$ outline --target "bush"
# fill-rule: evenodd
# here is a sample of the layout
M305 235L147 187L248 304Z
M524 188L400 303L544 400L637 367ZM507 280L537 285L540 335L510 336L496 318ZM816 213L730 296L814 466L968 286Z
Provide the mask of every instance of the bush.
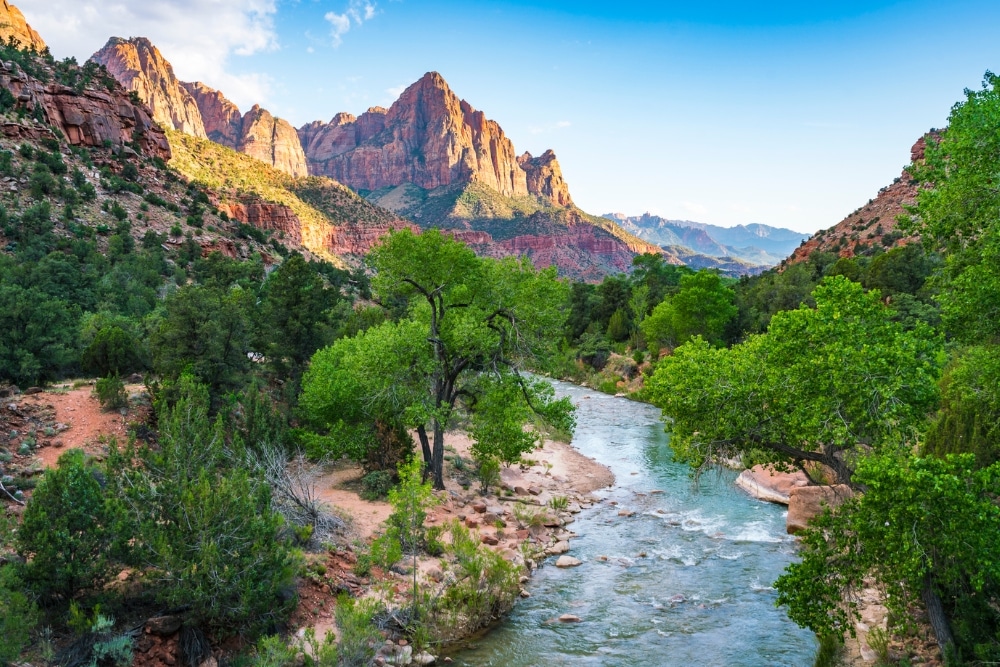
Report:
M3 612L0 616L0 665L5 666L13 662L20 657L23 650L29 643L31 631L37 623L38 615L36 607L21 589L22 585L16 574L15 567L7 565L0 568L0 608Z
M363 499L373 501L385 498L388 494L394 483L394 475L390 471L380 470L366 474L361 480L362 491L360 495Z
M95 392L101 405L104 410L117 410L128 406L128 396L121 378L115 375L109 375L96 381L95 388Z
M25 567L26 582L42 597L58 595L68 599L81 590L100 587L110 576L108 552L113 536L110 524L110 515L101 485L99 471L87 462L83 450L74 449L66 452L59 458L58 467L47 472L35 490L25 511L23 521L17 536L18 551L23 556L31 556Z

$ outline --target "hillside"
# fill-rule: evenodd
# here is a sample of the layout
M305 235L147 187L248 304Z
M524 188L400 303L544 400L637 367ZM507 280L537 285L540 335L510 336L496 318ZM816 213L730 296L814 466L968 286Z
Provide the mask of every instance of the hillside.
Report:
M880 189L876 196L852 212L834 226L817 232L789 257L788 263L797 263L805 260L813 251L834 252L843 258L870 253L875 248L889 249L914 242L918 237L908 236L898 228L898 217L906 214L906 206L911 205L915 202L918 188L917 184L910 174L907 167L891 184ZM938 137L937 132L933 130L917 140L911 148L909 164L923 161L927 138Z
M297 179L261 161L210 141L175 131L167 131L173 155L169 164L185 177L211 188L218 198L216 205L234 219L252 223L256 227L281 233L314 254L340 265L344 256L361 255L391 227L404 224L390 212L372 205L346 187L326 178L310 177Z

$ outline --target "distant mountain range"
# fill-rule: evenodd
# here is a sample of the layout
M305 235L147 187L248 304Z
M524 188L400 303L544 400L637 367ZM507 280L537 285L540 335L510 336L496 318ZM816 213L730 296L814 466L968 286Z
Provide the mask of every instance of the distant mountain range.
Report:
M630 216L620 213L609 213L604 216L635 236L665 249L676 248L689 249L689 253L730 260L738 265L745 264L756 267L767 267L776 265L793 253L798 246L811 236L793 230L754 223L729 228L687 220L671 220L647 213L640 216Z

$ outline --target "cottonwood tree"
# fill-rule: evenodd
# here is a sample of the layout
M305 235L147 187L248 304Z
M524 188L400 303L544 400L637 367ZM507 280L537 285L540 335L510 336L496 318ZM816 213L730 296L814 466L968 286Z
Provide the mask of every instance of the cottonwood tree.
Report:
M391 233L369 258L376 273L372 281L374 298L386 305L406 304L405 314L399 321L386 323L318 353L304 381L303 406L314 418L333 415L332 405L349 418L369 418L380 415L416 430L427 471L432 475L435 489L443 489L444 433L459 409L475 413L477 401L492 388L513 382L521 389L517 398L543 420L565 427L570 423L571 403L556 399L521 372L553 351L565 320L566 285L556 279L554 268L536 272L528 260L479 258L464 245L434 229L419 235L404 230ZM366 360L377 365L366 368Z
M792 465L809 473L806 462L822 463L834 471L839 481L850 484L858 453L909 445L939 396L936 382L941 362L941 339L922 325L909 332L892 319L894 313L881 302L878 291L865 292L861 286L841 276L828 278L813 292L816 308L803 307L774 314L767 331L729 349L716 349L699 337L676 349L674 355L663 360L649 383L648 397L662 409L672 435L671 444L678 456L700 466L722 457L749 456L761 462Z

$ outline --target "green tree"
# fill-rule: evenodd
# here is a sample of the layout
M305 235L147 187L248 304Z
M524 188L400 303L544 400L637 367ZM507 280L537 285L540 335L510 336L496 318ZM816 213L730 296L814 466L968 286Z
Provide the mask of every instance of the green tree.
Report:
M850 594L870 585L872 580L886 592L884 599L898 625L905 629L911 605L919 599L926 605L938 641L945 655L986 662L996 661L1000 655L1000 543L995 539L1000 530L1000 508L996 503L1000 466L976 470L971 454L946 459L875 456L861 460L855 473L856 482L868 489L833 512L820 516L803 536L802 562L790 565L776 583L779 604L786 605L791 619L823 636L853 633L854 623L860 619L858 608L850 602Z
M293 381L297 381L312 355L331 341L333 332L329 319L329 310L335 306L340 292L325 287L319 274L296 252L270 274L263 287L257 331L258 349L263 352L274 372L280 376L290 375Z
M567 290L552 269L537 272L526 259L481 259L465 246L434 229L418 235L407 230L391 233L370 257L376 270L372 291L381 304L404 300L409 306L406 316L398 323L370 329L357 339L356 357L371 355L359 347L398 345L397 351L385 350L395 370L389 375L397 380L388 396L398 403L389 404L396 419L416 428L427 471L432 474L435 488L443 489L444 433L458 408L474 409L477 393L493 385L479 381L484 377L514 381L522 387L520 398L543 418L570 410L569 401L550 401L532 390L533 385L520 372L525 366L553 353L565 318L561 305L566 304ZM311 370L305 381L304 394L310 394L309 383L325 381ZM399 359L413 359L412 370L398 365ZM357 400L371 393L363 392Z
M977 464L984 467L1000 461L1000 348L993 345L970 346L958 352L946 369L941 384L942 399L940 409L928 428L924 448L925 453L941 456L951 453L973 453Z
M112 575L108 553L112 538L111 519L101 481L102 475L98 468L88 463L82 450L72 449L60 456L58 467L48 471L33 493L17 535L18 551L29 559L25 569L26 580L39 595L47 598L57 596L68 599L81 590L98 588Z
M213 423L209 418L209 391L187 374L179 380L179 396L173 406L159 405L159 447L114 449L109 459L109 476L119 500L122 519L118 530L132 565L149 569L158 600L172 606L190 606L192 621L225 635L241 633L253 637L283 621L294 605L291 585L299 562L295 551L281 535L283 521L273 508L269 488L242 466L242 444L237 438L228 447L221 416Z
M682 276L678 292L660 303L641 324L642 330L648 341L660 344L674 345L683 343L695 336L700 336L714 344L722 344L728 324L738 313L735 303L735 292L724 284L718 273L703 270L693 274Z
M802 469L809 460L827 465L844 482L850 484L858 450L892 448L911 443L938 396L936 381L941 361L941 340L923 326L909 332L892 319L893 313L881 303L878 291L865 293L861 286L839 276L827 279L812 293L817 306L778 313L772 319L767 331L729 349L714 349L699 337L676 349L674 355L661 361L647 388L648 396L663 412L672 435L671 446L679 456L698 466L725 457L750 454L768 462L794 465Z
M250 368L250 317L254 296L251 292L238 287L230 289L219 287L188 286L180 289L166 298L164 315L150 337L153 367L161 376L173 380L186 371L190 372L201 382L208 386L213 399L242 385Z

